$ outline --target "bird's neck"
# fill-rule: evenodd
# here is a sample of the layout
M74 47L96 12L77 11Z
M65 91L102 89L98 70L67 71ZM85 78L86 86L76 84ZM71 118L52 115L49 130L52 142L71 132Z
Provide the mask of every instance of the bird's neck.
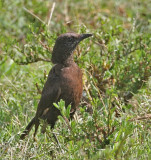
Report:
M73 55L71 55L65 59L60 58L56 59L52 59L52 62L55 64L59 64L67 67L72 65L75 64L73 57Z
M66 60L65 59L63 63L65 66L69 66L74 63L75 63L73 57L73 55L69 56Z
M58 50L54 49L52 53L52 58L51 59L54 64L58 64L69 65L73 63L74 62L73 55L73 51L70 53L69 51L65 51L63 52L60 50Z

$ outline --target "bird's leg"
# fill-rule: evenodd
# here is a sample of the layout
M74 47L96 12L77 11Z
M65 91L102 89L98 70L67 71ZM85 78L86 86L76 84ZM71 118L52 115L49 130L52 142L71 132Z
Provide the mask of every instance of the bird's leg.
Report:
M62 149L58 139L54 132L52 132L53 136L59 147L62 152L63 154L64 152L64 150ZM56 123L51 123L51 129L53 129L55 124ZM49 131L48 133L46 129L46 132L49 137L50 138L51 138L50 133L49 135Z
M54 132L53 135L53 136L55 140L59 146L60 150L61 148L61 146ZM55 124L56 123L51 123L51 129L53 129Z
M33 136L35 142L36 141L37 141L35 137L36 136L39 125L39 121L35 123L35 127L34 138Z
M45 119L44 121L41 129L41 133L45 133L46 131L46 130L48 123Z
M54 132L53 135L53 136L59 147L63 154L64 152L64 150L62 149L58 139L56 135L55 134Z

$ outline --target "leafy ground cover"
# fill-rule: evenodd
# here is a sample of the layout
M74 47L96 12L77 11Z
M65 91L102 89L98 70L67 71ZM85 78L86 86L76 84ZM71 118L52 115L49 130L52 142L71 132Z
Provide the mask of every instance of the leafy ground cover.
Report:
M56 2L37 0L30 1L12 0L0 1L0 104L0 159L95 159L151 159L151 129L150 125L151 111L151 28L151 4L149 0L107 0L73 0L57 0ZM32 133L23 142L18 137L34 114L40 97L40 93L46 80L47 75L52 66L51 59L51 53L56 37L62 33L71 32L80 33L93 33L93 38L83 41L78 47L75 52L75 60L83 71L84 92L80 105L73 120L69 122L66 118L70 114L64 107L64 102L61 101L57 106L62 112L64 118L60 117L53 131L47 128L47 133L43 134L39 131L37 135L37 141L33 142ZM59 140L59 146L53 137L54 132Z

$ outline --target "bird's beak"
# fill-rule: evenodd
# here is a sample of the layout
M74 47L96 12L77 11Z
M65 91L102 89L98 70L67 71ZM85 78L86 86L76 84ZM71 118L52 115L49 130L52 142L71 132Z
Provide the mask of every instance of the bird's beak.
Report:
M91 36L93 35L91 34L81 34L79 38L79 41L83 41L82 40Z

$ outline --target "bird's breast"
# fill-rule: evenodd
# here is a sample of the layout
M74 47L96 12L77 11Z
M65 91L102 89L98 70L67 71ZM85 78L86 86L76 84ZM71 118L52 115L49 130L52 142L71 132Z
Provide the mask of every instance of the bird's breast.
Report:
M62 95L62 99L64 99L68 104L72 103L75 106L79 104L81 97L83 88L82 81L82 74L81 70L77 67L67 67L62 70L61 79L61 85Z

